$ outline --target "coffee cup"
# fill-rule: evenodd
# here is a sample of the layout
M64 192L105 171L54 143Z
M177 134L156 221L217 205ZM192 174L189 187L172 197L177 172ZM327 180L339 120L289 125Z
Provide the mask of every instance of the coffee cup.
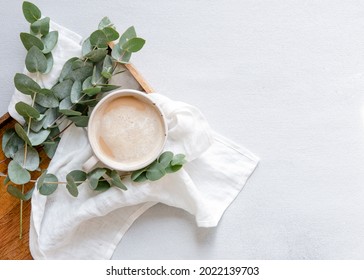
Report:
M88 127L88 137L93 153L83 166L83 169L88 172L99 163L114 170L123 171L133 171L145 167L154 161L162 152L166 142L168 129L165 117L160 107L145 93L136 90L126 89L121 90L117 90L103 97L95 107L90 115Z

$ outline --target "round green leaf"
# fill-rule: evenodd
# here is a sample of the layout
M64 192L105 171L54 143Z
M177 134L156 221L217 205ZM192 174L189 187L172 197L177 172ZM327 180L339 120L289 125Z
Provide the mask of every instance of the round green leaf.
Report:
M76 185L77 186L83 183L87 178L87 176L85 172L80 170L74 170L67 174L66 179L72 179L73 181Z
M141 182L141 180L144 181L147 179L145 175L146 171L146 169L142 169L132 172L131 176L131 180L135 182Z
M101 30L105 28L105 27L109 27L113 26L113 25L110 20L106 15L100 22L98 26L98 29Z
M125 63L129 62L129 61L131 57L132 53L125 50L122 50L118 43L113 48L111 54L112 57L116 60L121 63Z
M59 79L59 82L62 82L69 74L72 70L72 65L74 61L78 59L77 57L73 57L71 58L65 62L61 71Z
M27 134L23 128L22 126L17 123L16 123L14 127L17 134L23 141L24 139L24 142L31 146L32 145L30 140L29 139Z
M166 173L165 169L162 164L156 161L150 165L147 169L146 174L147 179L151 181L155 181L158 180L163 177Z
M42 74L47 74L52 70L54 62L52 53L47 53L49 54L45 54L45 55L47 62L47 68L45 72Z
M27 50L29 50L34 46L41 50L43 50L44 46L43 42L37 37L31 34L22 32L24 33L20 33L20 38L24 46Z
M119 34L114 28L110 27L106 27L102 29L102 30L106 37L108 43L109 42L114 41L118 39L119 38Z
M24 1L22 5L22 8L23 14L26 20L30 23L32 23L36 21L41 18L41 12L37 6L30 2L26 1Z
M164 170L168 173L172 173L176 172L182 168L184 166L182 165L177 165L171 166L173 165L170 165Z
M24 168L30 171L35 171L39 166L40 161L38 151L29 145L27 148L26 158L24 155L25 153L25 148L23 147L18 150L14 156L14 161L15 161ZM24 158L26 159L24 163Z
M15 161L16 160L13 160L9 163L8 168L8 173L10 180L14 183L19 185L28 183L30 181L31 177L29 172Z
M14 83L17 90L23 93L28 95L32 95L41 91L41 87L31 78L24 74L18 73L17 73L14 78Z
M137 52L140 50L141 50L145 43L145 40L141 38L136 37L129 40L123 44L121 46L122 49L129 52Z
M47 69L47 60L45 56L39 48L35 46L34 46L29 49L29 50L26 56L25 62L27 70L32 73L38 72L43 73L45 73Z
M97 191L101 191L100 192L108 190L111 186L109 182L105 181L98 181L98 183L95 189L93 190Z
M123 183L121 180L120 176L116 170L112 170L110 174L107 174L110 176L111 180L111 184L114 186L124 190L127 190L127 188Z
M103 31L99 30L95 30L90 36L90 42L92 46L95 46L99 48L107 48L108 44L107 44L108 42L106 34Z
M38 132L32 132L32 130L29 134L29 140L31 141L31 145L33 146L37 146L41 144L46 140L50 133L50 130L42 130Z
M56 98L51 90L44 90L37 94L37 95L34 102L46 108L55 108L59 106L59 102L57 98Z
M158 160L165 169L168 165L169 165L173 158L173 153L169 151L167 151L163 153L159 156Z
M128 28L120 37L120 39L118 45L121 46L129 40L136 37L137 36L136 33L134 26L132 26Z
M49 53L53 50L56 45L58 41L58 31L53 31L51 32L50 32L45 36L42 39L42 41L44 45L43 53L45 54Z
M185 156L184 154L178 154L174 156L172 162L171 160L171 165L173 166L178 165L182 165L186 163Z
M25 118L32 118L37 119L40 117L40 113L34 108L26 103L21 101L21 102L16 103L15 108L18 113Z
M47 35L49 33L50 19L49 17L45 17L45 18L40 19L32 23L30 27L32 32L36 34L40 34L39 33L43 35Z
M51 194L57 189L58 185L58 179L54 174L48 173L50 174L43 173L41 177L38 179L37 183L37 187L42 195L49 195Z
M87 39L86 38L82 44L82 56L84 56L92 51L92 46L90 40L89 36Z
M106 169L102 168L97 168L91 171L91 172L87 174L87 179L88 179L90 183L90 187L93 189L96 189L98 186L100 178L105 175L106 171Z
M104 58L107 54L107 49L95 49L97 50L93 50L84 56L84 58L86 58L95 63L96 63L104 59Z
M74 104L78 103L82 98L82 92L81 94L82 89L82 85L81 81L77 80L79 81L75 81L71 89L71 95L70 93L71 102Z
M13 128L11 128L6 131L3 136L2 143L2 149L4 153L7 158L12 158L14 157L16 152L25 145L24 141L19 137Z
M65 80L55 85L52 89L52 90L54 94L57 98L62 100L70 95L73 83L73 81L71 80Z

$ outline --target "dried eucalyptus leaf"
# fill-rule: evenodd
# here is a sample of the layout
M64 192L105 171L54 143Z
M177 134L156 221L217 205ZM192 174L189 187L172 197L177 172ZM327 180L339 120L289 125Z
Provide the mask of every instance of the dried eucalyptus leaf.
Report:
M45 18L40 19L34 22L30 25L31 31L36 34L40 34L39 33L43 35L47 35L49 32L50 23L50 19L49 17L45 17Z
M136 37L137 36L136 33L134 26L129 27L121 36L118 44L120 46L121 46L127 42L129 40Z
M108 42L106 34L103 31L99 30L95 30L90 36L90 41L91 45L96 47L99 48L107 48L108 46Z
M47 69L47 60L45 56L39 48L35 46L34 46L29 49L29 50L26 56L25 63L27 70L32 73L38 72L43 73L45 73Z
M100 178L105 175L106 171L106 169L102 168L97 168L91 171L91 172L87 174L87 178L89 181L91 189L96 189L98 185Z
M105 28L105 27L109 27L113 26L112 22L110 20L106 15L100 22L98 26L98 29L101 30Z
M32 95L41 91L41 88L38 83L37 83L31 78L24 74L18 73L17 73L14 78L14 83L17 90L27 95Z
M59 82L62 82L65 78L69 76L69 75L72 70L72 66L74 61L78 60L78 58L77 57L73 57L71 58L65 62L61 71L59 79Z
M23 147L18 150L14 156L14 161L15 161L24 168L30 171L34 171L39 167L40 159L37 150L30 146L28 146L26 156L25 155L25 147ZM24 163L24 159L25 157L25 161Z
M32 146L37 146L41 144L46 140L50 133L50 130L48 129L46 130L42 130L38 132L32 132L32 130L29 134L29 138Z
M36 109L24 102L21 101L17 103L16 102L15 109L18 113L20 115L27 119L31 118L38 119L40 116L40 114Z
M29 50L30 50L30 48L34 46L43 51L44 45L42 41L42 40L35 36L31 34L22 32L21 34L20 32L20 37L21 41L26 49Z
M32 3L28 2L29 1L24 1L22 5L22 8L23 14L26 20L30 23L32 23L40 19L41 17L41 12L37 6Z
M77 80L76 80L73 85L71 90L70 99L71 97L71 102L74 104L78 103L82 98L82 95L83 97L81 90L82 92L82 85L81 81Z
M109 42L114 41L118 39L120 35L119 34L114 28L110 27L106 27L102 29L102 31L105 35L108 43Z
M84 57L95 63L96 63L104 59L104 58L107 54L107 49L95 49L85 55Z
M49 53L53 50L56 45L58 41L58 31L50 31L46 36L42 37L42 41L44 45L43 53L45 54Z
M29 172L15 161L13 160L9 162L8 169L8 173L10 180L14 183L19 185L28 183L30 181L31 177Z
M16 123L14 127L17 134L24 142L31 146L32 145L31 142L28 137L26 132L25 131L22 126L17 123Z
M48 173L49 174L43 173L41 177L38 179L37 183L37 187L39 191L42 195L49 195L53 193L57 189L58 185L58 179L54 174Z
M70 95L73 83L73 81L71 80L65 80L55 85L52 89L52 90L54 94L57 98L62 100Z
M141 38L137 37L129 40L123 44L121 45L121 49L122 49L128 52L137 52L140 50L141 50L145 43L145 40Z

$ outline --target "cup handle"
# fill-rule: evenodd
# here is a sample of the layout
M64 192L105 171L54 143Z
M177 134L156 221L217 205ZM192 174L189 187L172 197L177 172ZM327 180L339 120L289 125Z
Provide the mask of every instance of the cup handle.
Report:
M87 172L91 171L93 167L95 167L99 161L97 157L94 155L93 155L83 164L82 169L86 172Z

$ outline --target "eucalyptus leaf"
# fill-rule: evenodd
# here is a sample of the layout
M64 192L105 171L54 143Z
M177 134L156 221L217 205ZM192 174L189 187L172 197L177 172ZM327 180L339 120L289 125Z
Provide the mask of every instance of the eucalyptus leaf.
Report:
M112 57L120 63L128 63L131 57L131 55L132 53L125 50L122 50L118 44L116 44L113 48L111 54Z
M89 119L89 116L73 116L68 118L78 127L87 127Z
M144 177L146 181L145 172L146 174L146 170L144 167L143 169L137 170L132 172L131 176L131 180L136 182L140 182L138 181L139 179L140 178Z
M31 146L32 145L30 140L29 139L27 134L23 128L20 124L16 123L14 127L17 134L24 142Z
M8 158L12 158L14 157L16 152L25 145L24 141L19 137L13 128L11 128L6 131L3 136L2 143L2 149L4 153L4 155Z
M109 42L114 41L118 39L120 35L119 34L114 28L110 27L106 27L102 29L102 31L105 35L108 43Z
M49 108L45 113L45 120L43 124L43 128L46 129L54 123L58 116L57 111L58 113L58 108Z
M77 80L79 81L75 81L72 87L70 97L71 98L71 102L74 104L78 103L82 98L83 95L81 91L82 91L82 85L81 81Z
M112 77L113 65L111 56L107 55L106 55L104 60L103 63L102 67L101 74L104 78L109 79Z
M21 101L17 103L16 102L15 109L18 113L20 115L27 119L31 118L38 119L40 116L40 114L36 109L24 102Z
M128 52L137 52L140 50L141 50L145 43L145 40L141 38L137 37L129 40L123 44L121 45L121 49L122 49Z
M112 27L113 25L109 18L106 15L100 22L98 26L98 29L101 30L105 28L106 27Z
M120 176L116 170L112 170L110 174L107 174L110 176L111 180L111 184L116 187L124 190L127 190L127 187L125 186L121 180Z
M84 56L92 51L92 47L89 36L88 38L83 41L82 46L82 56Z
M107 54L107 49L96 49L94 50L93 50L84 56L86 58L93 62L97 63L98 62L104 59L104 58Z
M39 118L43 119L44 114L47 109L48 108L44 107L41 105L35 102L34 103L33 107L41 114L41 117ZM45 91L48 93L48 91L52 92L49 90L45 89L44 88L41 92L44 90ZM38 118L37 120L39 120Z
M35 132L39 132L43 127L45 121L46 119L44 114L42 119L38 121L34 121L34 119L31 123L31 130Z
M167 151L165 152L164 152L160 155L158 159L159 163L161 163L161 165L165 168L169 165L173 158L174 154L172 152L168 151Z
M93 67L92 63L85 63L85 65L70 72L68 76L68 78L72 79L74 81L84 81L87 77L91 76L93 71Z
M93 87L92 82L92 76L91 76L87 78L83 81L82 86L82 90L89 89L87 88L91 88Z
M70 95L73 83L73 81L71 80L65 80L55 85L52 89L53 92L55 96L59 99L63 99Z
M59 79L59 82L62 82L69 74L72 70L72 65L74 61L78 59L77 57L73 57L71 58L65 62L61 71Z
M77 197L79 193L77 186L71 181L73 180L71 180L67 183L66 187L69 192L73 197Z
M45 18L40 19L34 22L30 25L31 31L36 34L40 34L39 33L43 35L47 35L49 33L50 19L49 17L45 17Z
M81 59L75 59L77 60L73 61L72 66L72 70L75 70L80 68L84 66L85 64L85 62Z
M54 174L48 173L43 173L42 175L43 177L42 178L40 177L37 182L37 187L39 191L40 194L45 195L50 195L53 193L54 193L58 186L58 179Z
M35 102L36 103L46 108L55 108L59 106L59 102L57 98L51 90L42 90L41 92L36 95Z
M9 184L7 188L7 192L14 197L20 199L20 200L24 200L25 198L24 194L22 193L20 189L14 186Z
M6 176L3 182L3 185L6 186L10 181L10 180L9 176Z
M17 90L27 95L33 95L33 94L41 91L41 87L31 78L24 74L18 73L17 73L14 78L14 83Z
M66 98L62 100L59 106L59 112L67 116L77 116L82 115L82 113L74 110L72 109L74 106L74 104L72 104L71 99L70 97L66 97Z
M93 87L85 89L82 91L89 96L93 96L96 95L102 91L101 87Z
M44 45L42 41L42 40L35 36L31 34L22 32L21 34L20 32L20 38L25 48L28 50L32 47L34 46L43 51Z
M168 173L172 173L176 172L182 168L184 166L182 165L170 165L164 170Z
M14 183L19 185L28 183L30 181L31 177L29 172L18 163L14 160L11 160L8 166L8 173L10 180Z
M82 171L78 170L73 170L75 171L71 171L66 177L67 183L66 187L72 196L77 197L79 192L77 186L84 182L86 179L86 173Z
M32 132L32 130L29 134L29 138L32 146L37 146L41 144L46 140L50 133L50 130L46 129L48 130L42 130L38 132Z
M46 36L42 37L42 41L44 45L43 53L45 54L49 53L53 50L56 45L58 41L58 31L50 31Z
M108 39L106 35L103 31L99 30L95 30L90 36L90 41L91 45L96 47L99 48L107 48L108 46Z
M47 68L45 72L42 74L47 74L51 71L53 67L54 61L52 53L47 53L49 54L45 54L45 55L47 62Z
M98 86L101 86L101 90L102 92L106 92L114 90L120 88L120 86L116 85L105 84L101 85Z
M38 7L34 4L30 2L26 1L24 1L22 5L22 8L23 14L26 20L30 23L32 23L36 21L41 18L41 12Z
M93 71L93 73L91 81L92 85L95 86L98 84L102 84L106 82L105 78L101 75L101 69L102 71L101 67L99 67L95 65Z
M158 180L163 177L166 173L165 169L162 164L156 161L155 161L147 168L146 175L147 179L151 181L155 181Z
M14 161L15 161L24 168L30 171L34 171L39 167L40 159L37 150L30 146L27 148L26 157L25 154L25 147L20 148L16 153L14 156ZM25 161L24 163L24 159L25 157Z
M118 45L121 46L129 40L133 38L137 37L136 32L134 26L132 26L128 28L120 37L120 39Z
M102 168L97 168L91 171L91 172L87 174L87 178L89 181L91 189L96 189L98 185L100 178L105 175L106 171L106 169Z
M148 180L146 176L146 171L145 171L142 173L132 181L136 182L143 182Z
M108 190L111 186L109 182L107 181L98 181L98 183L95 189L93 190L101 192L104 191Z
M29 50L26 56L25 63L27 70L32 73L38 72L43 73L45 73L47 69L47 60L45 56L39 48L35 46L34 46L29 49Z
M53 141L55 142L44 144L44 150L47 156L51 159L52 159L57 149L60 139L60 138L57 139Z
M171 165L173 166L178 165L182 165L186 163L187 162L185 158L185 155L183 154L176 154L173 158L172 162L171 160Z

